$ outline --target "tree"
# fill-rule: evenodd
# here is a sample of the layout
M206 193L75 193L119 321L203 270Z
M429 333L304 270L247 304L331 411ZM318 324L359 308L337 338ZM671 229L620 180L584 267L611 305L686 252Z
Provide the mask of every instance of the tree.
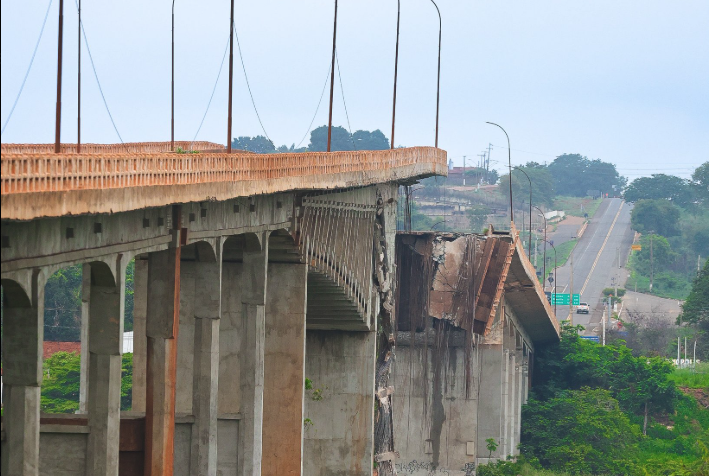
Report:
M41 391L41 407L43 412L50 413L75 413L79 408L80 380L80 357L79 353L57 352L44 361L43 369L44 375ZM121 404L121 411L130 410L132 403L132 353L125 353L122 357Z
M529 195L529 185L531 180L532 188L532 200L534 205L545 206L551 206L555 197L555 183L554 178L548 168L532 162L521 168L524 172L513 169L512 176L512 185L514 201L520 207L523 201L528 205ZM509 175L505 174L500 177L500 182L502 188L509 183ZM505 193L509 195L508 188L504 188ZM524 174L525 173L529 176L529 181Z
M274 144L268 139L261 135L259 135L254 137L242 136L235 138L232 142L232 149L248 151L262 154L267 153L274 153L276 150Z
M656 233L665 236L675 236L680 234L679 224L680 214L680 210L670 202L666 200L640 200L635 205L631 214L631 225L633 229L641 233Z
M696 197L700 202L705 204L709 203L709 162L706 162L701 165L693 172L691 185L695 191Z
M591 160L579 154L563 154L555 159L548 167L549 172L554 176L556 194L564 196L586 196L588 190L598 190L604 194L613 195L623 189L627 180L618 173L614 164L603 162L599 159Z
M639 436L637 427L632 426L628 418L621 410L618 402L608 390L585 388L579 390L565 391L546 401L531 400L522 410L522 421L521 450L527 457L537 457L543 466L559 471L566 471L572 474L629 474L629 469L627 461Z
M334 126L332 129L331 148L332 151L350 151L355 150L354 144L352 138L347 130L339 126ZM310 144L307 146L309 151L327 151L327 146L328 126L321 126L311 131Z
M709 324L709 261L708 259L694 281L691 292L682 306L682 313L678 319L679 322L686 322L696 324L703 322Z
M468 216L470 223L470 228L473 233L478 233L482 232L489 211L488 207L481 205L473 205L465 212Z
M389 140L385 136L379 129L377 129L371 132L364 130L358 130L353 134L354 146L357 150L385 150L390 148Z
M44 320L44 339L50 341L72 341L76 342L80 340L81 312L82 265L75 265L58 271L49 278L45 287Z
M655 234L642 236L640 240L641 250L634 253L632 259L632 265L634 270L645 276L650 276L652 270L655 274L659 274L661 270L665 269L675 258L668 241L665 237Z
M686 208L692 205L693 199L692 188L689 181L675 176L663 174L654 174L650 177L642 177L634 180L627 188L624 193L625 200L631 202L636 202L640 200L653 200L664 199L669 200L674 204Z

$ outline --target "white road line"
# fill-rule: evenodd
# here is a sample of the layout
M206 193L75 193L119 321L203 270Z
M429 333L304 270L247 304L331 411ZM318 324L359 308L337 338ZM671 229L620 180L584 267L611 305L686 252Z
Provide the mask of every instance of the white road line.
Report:
M579 294L583 294L584 291L591 278L593 272L607 243L613 230L615 224L620 214L623 207L624 202L622 202L615 217L610 227L607 235L602 245L590 270L586 280Z

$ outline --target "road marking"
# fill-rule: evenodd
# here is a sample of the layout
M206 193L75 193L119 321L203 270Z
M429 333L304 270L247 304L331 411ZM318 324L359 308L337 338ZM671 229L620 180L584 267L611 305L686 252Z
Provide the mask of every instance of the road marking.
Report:
M620 214L624 204L622 201L619 209L610 227L607 235L602 245L590 270L586 280L579 294L583 294L585 289L591 278L593 272L596 266L613 230L615 224Z

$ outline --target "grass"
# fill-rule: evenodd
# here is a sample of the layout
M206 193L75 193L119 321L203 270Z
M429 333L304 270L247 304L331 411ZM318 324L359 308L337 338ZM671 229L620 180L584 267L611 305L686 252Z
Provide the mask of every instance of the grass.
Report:
M677 386L692 388L698 388L709 389L709 363L698 363L694 369L677 369L669 378L674 381Z
M577 239L573 239L556 246L556 263L558 267L563 266L569 258L573 250L577 243ZM554 250L551 246L547 246L547 270L553 270L554 266L554 257L555 255ZM539 269L543 264L543 252L537 254L536 264Z
M632 270L625 284L626 290L650 294L660 297L682 301L686 299L691 290L691 281L684 277L676 273L668 272L657 273L653 285L652 292L650 292L650 278Z
M596 199L576 197L559 196L554 201L553 205L554 209L563 211L568 215L583 217L584 213L588 213L589 219L592 218L600 205L602 199Z

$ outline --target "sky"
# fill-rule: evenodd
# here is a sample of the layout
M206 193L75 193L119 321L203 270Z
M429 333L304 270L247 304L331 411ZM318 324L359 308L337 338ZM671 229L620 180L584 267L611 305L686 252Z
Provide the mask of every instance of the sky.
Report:
M658 172L688 177L709 155L709 0L504 0L438 0L442 21L439 145L457 165L475 164L481 151L492 144L491 165L501 171L508 161L505 134L485 121L500 123L510 135L512 163L547 162L566 152L615 163L620 173L630 179ZM83 0L82 19L101 87L117 130L112 125L95 80L85 42L82 48L82 142L112 143L123 142L170 140L170 72L171 4L170 0L105 2ZM331 60L334 1L236 1L235 24L252 94L264 129L276 145L308 145L310 122L316 127L327 123L329 86L325 87ZM339 0L337 39L339 73L335 77L333 123L356 130L380 129L390 138L397 6L394 0ZM229 35L229 1L175 1L175 103L177 141L197 139L226 143L228 58L223 62ZM395 146L434 145L435 133L438 18L431 0L402 0ZM22 95L2 136L2 143L46 143L54 141L57 60L58 0L52 0L47 23ZM50 0L2 1L1 6L1 121L4 126L26 73ZM77 141L77 13L75 0L65 0L62 142ZM250 98L238 50L235 44L234 77L233 136L264 134Z

